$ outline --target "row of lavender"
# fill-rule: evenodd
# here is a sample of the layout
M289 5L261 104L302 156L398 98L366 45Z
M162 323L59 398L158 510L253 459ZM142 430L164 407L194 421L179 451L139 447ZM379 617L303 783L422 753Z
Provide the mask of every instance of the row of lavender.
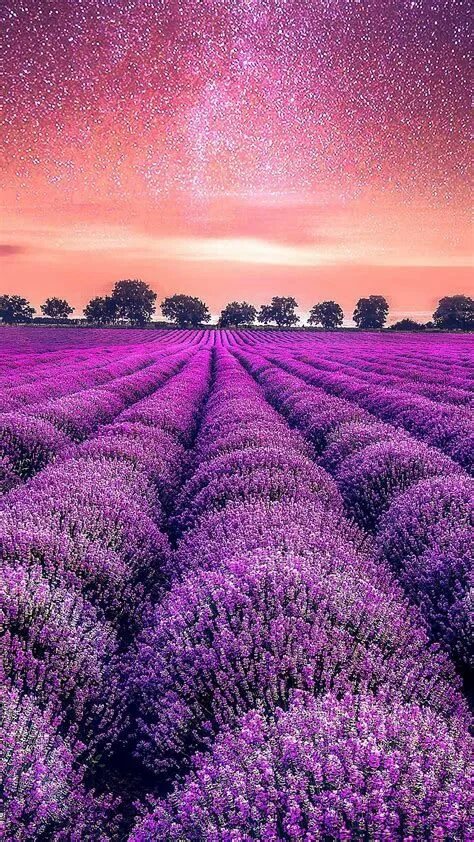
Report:
M404 371L406 376L409 372L422 371L430 383L430 374L442 374L446 384L465 386L470 385L472 392L472 378L469 385L467 381L474 374L474 362L472 356L473 337L469 335L448 335L402 336L393 334L364 332L354 334L338 333L334 334L280 331L276 332L264 332L240 331L232 334L235 339L243 339L246 346L265 347L275 351L279 349L292 349L296 354L305 351L315 354L320 358L336 361L342 365L357 365L362 362L362 367L386 366L394 375ZM463 380L463 384L459 384L459 378Z
M42 356L58 355L65 353L104 349L120 355L127 347L150 343L170 341L174 342L176 338L185 333L189 335L189 331L148 330L124 328L105 330L98 328L89 328L85 329L68 327L9 327L2 325L0 332L0 370L19 358L29 365Z
M166 779L174 782L168 796L150 795L131 837L134 842L153 840L226 840L409 839L464 839L470 832L472 750L467 709L450 659L428 641L420 615L409 604L384 562L374 558L362 533L344 517L342 496L328 473L314 463L314 448L267 404L258 385L225 348L214 349L213 384L194 447L191 473L176 501L174 521L179 534L170 589L156 606L131 658L129 688L131 710L135 712L137 755L156 778L158 792Z
M116 838L121 805L105 784L110 776L112 755L126 728L126 711L121 684L125 658L138 626L166 580L171 550L167 534L167 509L178 485L207 383L209 351L158 358L152 380L161 384L153 393L124 409L112 422L97 429L95 437L66 450L23 487L6 494L0 509L1 612L5 632L2 662L2 683L6 690L2 723L2 754L0 774L6 806L6 839L98 840Z
M176 341L173 345L153 347L151 343L146 346L138 346L128 353L108 357L96 349L82 353L77 361L65 360L63 354L45 355L49 358L40 367L40 371L35 373L35 366L30 364L25 371L17 366L4 376L0 398L0 493L7 491L34 475L74 442L82 441L94 434L100 426L109 423L130 405L150 393L159 386L163 376L163 359L179 354L185 358L194 343Z
M440 341L439 337L426 338L425 343L417 342L413 346L407 338L387 337L378 334L357 336L341 338L332 336L330 342L322 336L310 339L304 335L284 334L267 342L265 336L256 337L242 334L243 346L253 347L261 351L267 346L269 353L276 353L279 348L300 355L305 354L311 358L311 362L323 371L351 375L355 380L424 396L437 403L472 406L474 389L473 385L474 365L472 357L472 340L468 337L453 337L450 344Z
M333 372L317 371L318 365L311 357L303 356L302 360L309 363L313 369L311 382L326 390L363 407L388 422L404 428L414 437L442 450L471 472L474 466L474 431L471 407L457 406L431 400L422 396L406 394L403 388L392 388L369 381L362 383L340 370Z
M288 354L281 354L271 362L259 354L236 351L238 356L264 388L267 398L282 412L292 425L302 430L315 447L319 462L335 478L344 500L347 513L366 531L374 535L376 556L391 564L409 596L420 608L432 637L444 644L470 683L474 664L472 616L472 593L474 582L472 551L474 534L473 519L473 497L474 483L461 466L437 449L415 439L402 429L380 420L358 404L330 394L312 384L314 379L311 367Z
M444 450L471 471L473 466L474 437L472 412L474 367L472 353L472 339L464 337L454 337L452 355L447 354L445 359L438 359L444 346L422 342L413 353L407 353L408 344L372 337L376 347L367 346L367 338L353 337L351 344L335 340L333 344L321 340L309 342L303 335L292 340L284 334L277 342L253 337L251 344L246 337L242 344L242 350L254 349L274 357L281 351L284 358L288 354L312 366L311 378L308 371L307 380L314 385L360 405L389 422L405 428L414 436ZM462 340L456 345L455 339Z
M26 484L7 492L0 510L0 537L3 590L0 607L7 632L3 675L8 692L4 733L7 749L1 775L7 798L7 839L125 839L130 796L117 768L117 750L131 751L146 772L132 789L143 803L130 840L203 840L469 839L472 829L470 717L450 658L427 638L439 639L464 670L467 662L469 597L464 578L435 622L437 578L430 606L415 575L439 545L444 553L445 591L450 594L452 567L470 564L466 546L472 488L461 466L363 409L303 381L315 372L283 334L275 341L218 334L196 334L128 350L113 363L101 357L107 378L99 387L121 398L110 415L95 414L97 388L88 389L79 368L71 397L85 397L83 415L61 403L66 392L48 401L42 384L47 371L37 371L38 401L25 401L21 411L38 419L46 406L51 424L67 438ZM412 490L414 502L405 522L393 520L392 541L400 540L403 563L394 564L394 549L383 553L385 521ZM375 461L371 448L384 440L399 447ZM444 490L436 523L429 498L439 487ZM408 565L405 542L413 539L416 550Z

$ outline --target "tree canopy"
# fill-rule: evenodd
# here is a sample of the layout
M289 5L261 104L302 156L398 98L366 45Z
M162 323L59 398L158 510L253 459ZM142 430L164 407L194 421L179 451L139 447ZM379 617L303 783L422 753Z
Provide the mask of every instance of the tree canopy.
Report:
M116 316L119 321L125 321L134 326L140 326L150 321L154 311L157 294L145 282L138 279L125 279L116 282L111 296L116 308Z
M145 282L137 279L126 279L117 281L110 296L92 298L84 310L84 314L87 321L103 325L124 322L134 326L142 326L150 320L155 308L155 303L157 295Z
M93 297L83 310L86 321L100 325L112 325L124 323L139 327L150 321L154 312L157 295L145 282L138 279L124 279L116 282L110 295ZM279 327L287 328L295 326L300 320L296 312L298 305L294 297L288 296L274 296L270 303L263 304L258 312L255 306L245 301L232 301L223 308L217 325L223 328L253 325L257 319L260 324L275 324ZM433 315L433 321L422 324L410 318L403 318L391 325L390 329L396 331L421 331L431 327L446 330L474 330L474 298L460 294L441 298ZM161 309L164 317L182 328L190 327L196 328L211 321L211 316L207 305L198 297L182 294L176 294L162 300ZM381 295L371 295L358 300L352 317L359 329L381 329L386 325L389 309L388 301ZM0 321L6 324L30 323L36 311L26 299L18 295L0 295ZM344 316L342 309L334 300L318 302L310 310L308 324L326 329L336 329L342 325ZM47 298L41 306L43 315L53 320L66 320L75 310L66 299L52 296Z
M422 331L426 329L426 325L418 322L410 318L403 318L390 326L390 329L396 331L409 331L411 332Z
M188 327L197 328L200 324L209 322L211 317L208 308L205 303L196 297L182 294L177 294L164 299L161 305L161 310L164 317L174 322L180 327L184 328Z
M52 298L47 298L40 308L44 316L54 319L66 319L74 312L74 308L70 306L67 300L56 297L50 297Z
M257 312L256 308L252 305L245 302L231 302L222 310L219 321L219 326L223 328L230 327L237 327L241 325L249 325L254 323L256 318Z
M114 324L117 320L117 310L116 303L112 296L107 296L103 297L96 297L91 300L84 309L84 315L87 321L91 323L95 323L101 325Z
M440 301L437 308L433 315L433 320L437 328L445 329L474 330L474 299L465 295L444 296Z
M370 295L369 297L359 299L353 314L353 318L358 328L365 329L378 329L383 328L387 318L389 309L389 305L384 297L380 295Z
M4 324L15 324L32 321L35 310L25 298L17 295L0 295L0 318Z
M324 301L313 306L310 313L308 324L316 326L320 325L326 329L334 329L342 325L343 321L343 312L341 307L335 301Z
M270 304L266 304L262 306L258 315L258 321L263 324L275 323L280 327L290 327L296 325L299 321L299 316L296 315L295 311L298 306L296 300L292 297L286 297L274 296Z

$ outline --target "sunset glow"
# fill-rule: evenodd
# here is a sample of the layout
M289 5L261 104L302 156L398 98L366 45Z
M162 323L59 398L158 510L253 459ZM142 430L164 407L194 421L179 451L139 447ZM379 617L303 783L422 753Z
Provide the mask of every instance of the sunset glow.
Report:
M1 125L2 169L2 211L0 225L1 292L24 294L36 307L49 295L66 296L79 312L90 297L108 292L118 278L141 277L162 296L180 291L204 297L214 314L229 300L245 298L258 305L272 294L294 294L304 311L327 296L338 300L349 315L360 294L386 294L394 314L430 314L440 295L472 292L468 162L469 97L467 45L468 6L462 2L379 0L205 0L7 0L0 15L2 47L7 53L8 92Z

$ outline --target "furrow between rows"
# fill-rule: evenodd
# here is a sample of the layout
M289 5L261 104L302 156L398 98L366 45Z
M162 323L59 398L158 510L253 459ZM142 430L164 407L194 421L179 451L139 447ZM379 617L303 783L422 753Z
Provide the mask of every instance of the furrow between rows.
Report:
M456 799L456 832L462 834L468 823L464 777L470 747L467 710L452 666L446 656L430 646L417 612L411 609L386 565L373 558L359 531L344 518L342 498L333 479L314 462L312 447L272 409L256 382L217 339L215 350L213 383L193 449L193 468L176 501L177 542L170 589L157 605L138 640L130 678L130 695L135 713L137 753L148 770L174 789L165 798L159 784L150 794L130 840L218 839L224 823L239 838L297 838L308 831L316 839L355 833L395 835L401 826L409 834L428 837L439 827L448 828L454 819L446 797ZM374 772L367 773L367 737L369 733ZM438 736L427 759L424 742L435 732ZM385 813L372 810L377 791ZM383 784L377 769L393 769ZM369 727L377 715L380 728Z
M179 484L208 380L209 352L199 350L184 368L137 407L127 419L110 426L91 452L90 443L80 445L67 461L50 466L46 475L33 478L24 492L4 501L0 510L0 537L2 573L2 607L7 627L3 663L6 694L6 711L2 727L7 751L3 759L2 778L7 788L7 834L16 840L39 838L104 840L118 838L122 807L115 795L122 771L116 768L116 748L126 729L126 696L123 691L124 665L132 639L169 575L171 548L167 532L169 503Z
M300 369L290 363L280 368L259 355L235 352L262 387L268 399L315 447L319 463L333 476L343 497L347 513L361 528L374 537L376 557L391 566L411 600L419 607L432 637L445 646L469 686L473 667L471 599L473 583L472 540L474 536L473 482L457 464L436 450L412 438L402 431L380 421L349 402L312 388L295 373Z

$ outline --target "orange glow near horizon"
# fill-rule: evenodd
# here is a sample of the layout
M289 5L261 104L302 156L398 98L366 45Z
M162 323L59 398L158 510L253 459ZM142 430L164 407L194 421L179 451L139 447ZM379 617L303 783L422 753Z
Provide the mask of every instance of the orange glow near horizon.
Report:
M90 297L107 293L120 277L141 277L162 297L179 291L203 297L215 315L228 300L245 299L259 305L275 294L294 294L304 314L318 299L335 298L349 317L358 296L374 293L385 294L394 314L428 318L441 295L472 292L470 198L467 175L469 99L463 10L453 13L418 3L357 4L266 0L214 0L197 8L187 0L170 0L163 4L98 0L59 0L46 4L8 2L3 34L10 57L11 90L2 129L2 212L0 224L0 292L23 294L38 308L47 296L67 297L79 313Z

